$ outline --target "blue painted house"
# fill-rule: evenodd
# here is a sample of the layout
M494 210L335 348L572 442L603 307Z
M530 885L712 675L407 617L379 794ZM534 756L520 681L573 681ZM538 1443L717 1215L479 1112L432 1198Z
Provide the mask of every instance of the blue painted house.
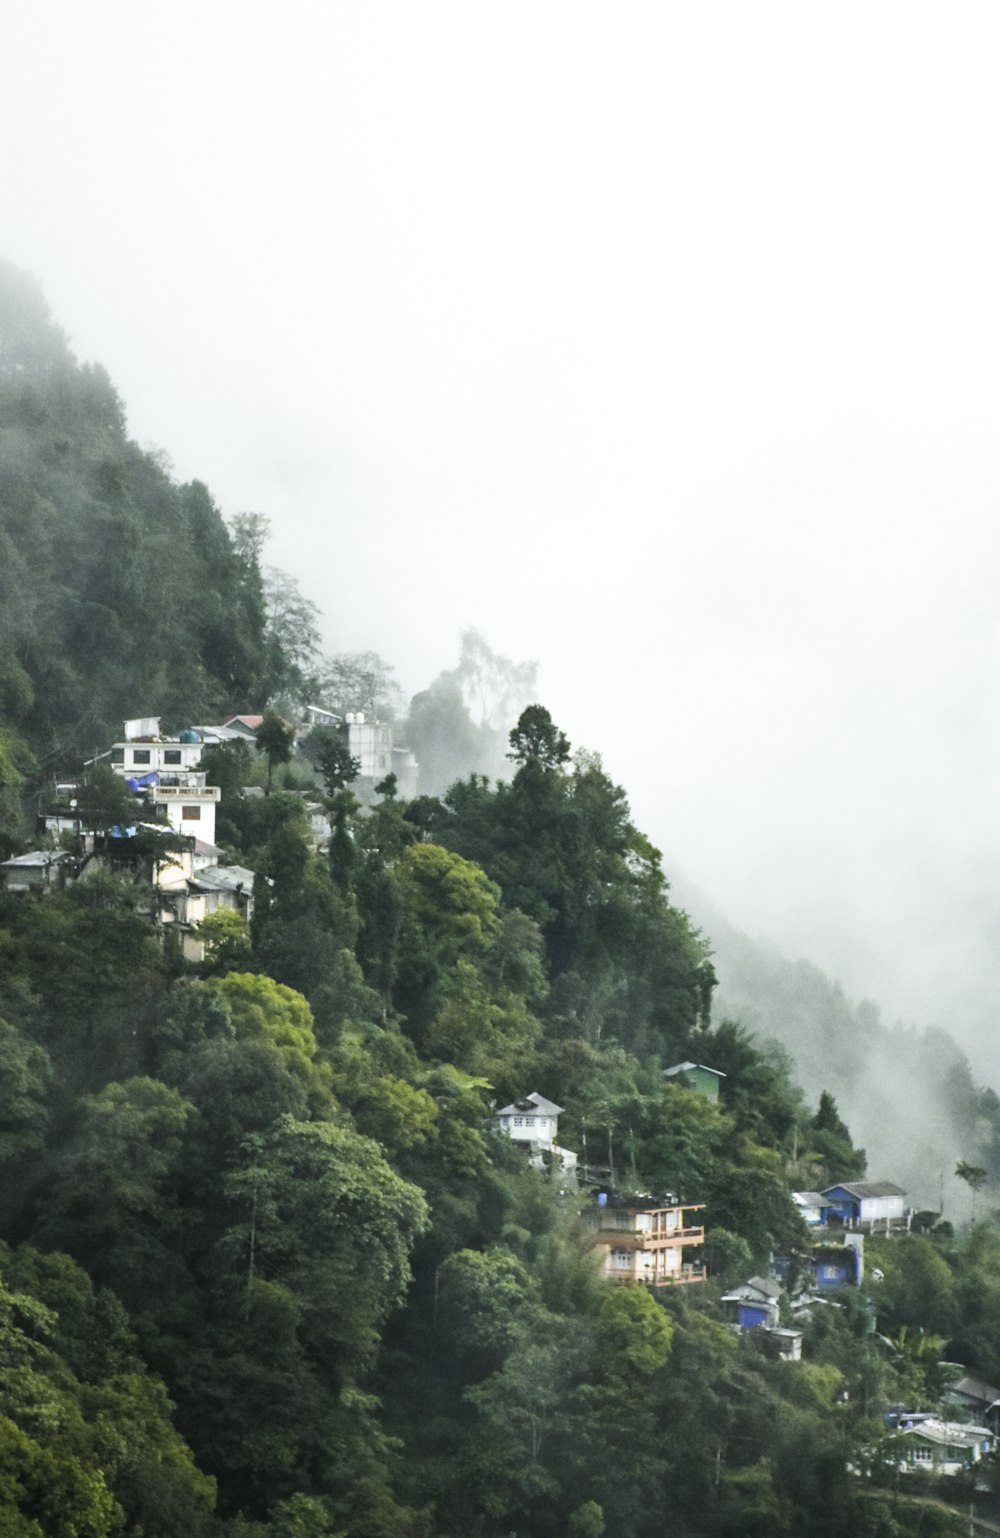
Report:
M844 1183L826 1188L821 1194L829 1204L830 1215L839 1218L846 1226L866 1228L882 1227L886 1229L906 1225L905 1191L889 1181L875 1182Z
M821 1291L847 1286L860 1286L863 1274L863 1257L860 1245L845 1244L841 1245L823 1244L814 1247L810 1254L810 1263L817 1288Z
M783 1289L778 1282L757 1276L734 1288L722 1297L721 1302L729 1306L731 1320L742 1329L777 1325L779 1314L779 1300Z

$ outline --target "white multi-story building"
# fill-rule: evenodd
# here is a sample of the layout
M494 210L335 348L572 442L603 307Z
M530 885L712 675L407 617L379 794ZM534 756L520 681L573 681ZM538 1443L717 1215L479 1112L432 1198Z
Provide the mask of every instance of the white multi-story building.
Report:
M220 798L219 787L206 785L206 775L194 768L201 760L203 745L197 733L191 730L173 738L161 736L159 718L135 718L124 723L123 739L113 745L110 758L111 768L136 790L148 793L155 807L164 812L169 823L177 832L193 836L205 843L214 843L216 806Z

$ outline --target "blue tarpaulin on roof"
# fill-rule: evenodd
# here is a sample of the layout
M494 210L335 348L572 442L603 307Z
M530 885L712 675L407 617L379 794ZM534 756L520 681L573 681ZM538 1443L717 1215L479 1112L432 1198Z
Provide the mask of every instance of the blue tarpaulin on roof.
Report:
M134 792L144 788L157 785L159 782L158 772L153 771L145 775L127 778L126 783Z

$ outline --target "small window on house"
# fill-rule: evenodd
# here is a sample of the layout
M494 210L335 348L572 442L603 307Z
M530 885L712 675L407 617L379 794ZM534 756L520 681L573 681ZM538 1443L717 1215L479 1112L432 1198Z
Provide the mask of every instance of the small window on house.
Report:
M124 749L120 748L112 749L111 760L112 765L124 766Z
M514 1116L513 1121L515 1126L524 1126L524 1118L520 1116Z
M133 749L133 765L149 765L151 761L150 749Z
M180 765L181 761L181 753L179 749L164 750L163 760L165 764L172 765Z
M201 806L182 806L182 820L200 820L201 816Z
M932 1452L931 1448L918 1446L911 1449L912 1458L913 1462L930 1463L932 1460Z

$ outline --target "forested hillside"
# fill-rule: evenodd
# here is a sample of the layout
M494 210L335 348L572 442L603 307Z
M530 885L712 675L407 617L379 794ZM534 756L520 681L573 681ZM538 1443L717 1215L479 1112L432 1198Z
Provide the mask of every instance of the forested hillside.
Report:
M123 404L102 367L77 363L31 278L0 262L0 707L4 731L0 745L0 837L17 826L11 789L19 773L32 789L54 770L105 747L138 700L150 700L167 720L211 718L233 700L253 709L283 685L282 656L268 644L253 519L227 527L203 484L175 485L157 454L144 451L127 437Z
M594 751L575 750L543 705L519 699L502 783L478 773L403 801L390 774L364 809L352 791L357 769L335 729L295 739L275 714L257 743L213 747L205 767L222 790L218 829L225 857L256 872L252 922L227 912L203 923L204 960L188 961L158 919L139 863L0 900L0 1530L20 1538L611 1538L933 1535L963 1532L972 1477L902 1474L888 1406L939 1410L950 1360L995 1383L1000 1375L1000 1238L980 1188L979 1222L958 1235L929 1212L909 1231L867 1243L863 1283L818 1297L801 1288L815 1249L791 1190L859 1180L866 1166L825 1080L802 1095L788 1053L714 1011L711 942L672 898L660 859ZM114 390L99 370L77 366L28 281L5 271L0 315L4 829L10 848L25 848L50 758L65 769L113 741L121 718L141 707L177 724L294 696L311 650L266 612L260 520L225 525L203 486L182 487L128 439ZM687 1212L697 1261L667 1287L608 1280L595 1241L596 1192L618 1207ZM562 1107L558 1142L576 1161L539 1157L500 1130L495 1112L535 1092ZM786 1262L776 1329L738 1328L727 1290L767 1273L773 1256ZM447 676L419 705L430 742L461 715L461 679ZM673 1067L707 1064L723 1088L716 1098ZM504 665L508 707L528 675ZM495 719L467 751L496 750ZM316 836L309 805L323 807L330 835Z

